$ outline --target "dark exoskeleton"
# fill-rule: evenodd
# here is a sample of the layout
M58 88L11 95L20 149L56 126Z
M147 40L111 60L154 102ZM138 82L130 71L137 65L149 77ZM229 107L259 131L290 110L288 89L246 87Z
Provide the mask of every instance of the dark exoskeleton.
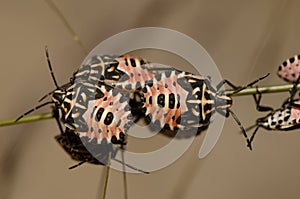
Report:
M300 75L294 83L293 82L293 86L290 91L290 95L288 99L282 104L281 108L274 110L273 108L266 106L261 106L260 104L262 97L262 95L257 88L257 95L253 95L254 101L255 101L257 110L263 112L270 111L270 113L263 117L257 119L256 124L246 129L249 130L255 128L250 138L250 144L252 143L257 132L259 128L263 128L267 130L274 130L287 131L295 129L300 128L300 99L294 99L297 92L297 87L300 80Z

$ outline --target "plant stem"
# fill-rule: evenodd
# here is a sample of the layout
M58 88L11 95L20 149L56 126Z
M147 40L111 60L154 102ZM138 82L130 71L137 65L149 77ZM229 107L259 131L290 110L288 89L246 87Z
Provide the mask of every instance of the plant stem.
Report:
M293 84L286 84L284 85L264 86L252 88L248 88L243 90L238 93L233 94L232 96L240 96L256 94L258 89L260 93L274 93L290 91L290 90L293 86ZM33 122L48 119L54 118L53 117L52 113L45 113L43 114L27 116L26 116L22 118L16 122L15 119L4 120L0 121L0 127L3 126L13 125L18 124L30 122ZM225 90L224 94L229 95L235 90ZM300 90L300 85L298 85L296 90Z
M103 195L102 199L105 199L106 197L107 188L108 184L109 175L110 167L111 161L110 163L111 159L111 152L109 152L108 161L107 165L105 166L106 168L105 182L104 184L103 191Z
M52 0L45 0L48 5L52 10L60 19L64 26L68 31L71 35L74 41L79 45L86 55L88 54L88 52L85 48L82 42L79 37L68 22L62 13L59 9L54 3Z
M257 88L260 93L274 93L290 91L292 89L293 85L294 84L287 84L283 85L267 86L265 86L249 88L243 90L237 93L232 95L233 96L240 96L256 94L257 92ZM226 90L225 93L226 95L230 95L234 90ZM300 83L297 87L297 90L300 90Z
M52 113L44 113L42 114L36 115L26 116L17 121L16 122L16 117L15 119L11 119L5 120L0 121L0 127L3 126L13 125L18 124L32 122L48 119L54 118L53 117Z

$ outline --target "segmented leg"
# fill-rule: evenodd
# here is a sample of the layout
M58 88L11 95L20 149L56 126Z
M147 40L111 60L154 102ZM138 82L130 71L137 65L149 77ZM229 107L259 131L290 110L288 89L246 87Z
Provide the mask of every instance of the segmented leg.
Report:
M293 103L294 99L295 94L296 96L297 91L297 87L299 83L300 79L299 80L300 76L299 75L299 77L293 84L293 86L291 90L290 91L290 97L283 102L282 107L286 107L286 105L289 105L291 107L297 107L299 106ZM300 96L300 93L299 94Z
M298 78L294 83L293 87L290 92L290 98L288 98L287 103L289 103L289 105L291 105L293 101L293 99L295 95L297 92L297 86L298 86L300 79L300 75Z
M262 95L258 89L258 87L256 87L256 90L257 94L253 94L253 97L256 104L256 109L261 112L272 111L273 111L273 108L272 107L262 106L259 104L261 103ZM258 98L257 96L258 94Z
M257 126L252 134L250 138L247 146L248 146L252 148L251 145L252 141L253 141L255 136L257 132L260 127L261 126Z
M62 136L64 133L65 133L62 126L60 121L59 110L57 108L53 107L52 110L52 114L56 121L58 125L59 129L61 133Z
M250 150L252 150L251 141L250 141L244 128L239 120L235 114L229 109L227 109L228 111L232 116L240 128L245 138L247 143L247 148L248 146Z

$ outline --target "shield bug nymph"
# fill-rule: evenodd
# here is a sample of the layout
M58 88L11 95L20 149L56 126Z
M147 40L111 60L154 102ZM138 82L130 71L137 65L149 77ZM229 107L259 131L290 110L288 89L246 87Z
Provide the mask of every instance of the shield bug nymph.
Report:
M166 68L156 74L154 79L147 82L145 87L142 90L143 97L142 98L144 103L143 110L144 111L146 120L150 123L151 128L156 129L161 129L163 128L173 130L203 127L209 125L212 114L216 112L226 117L232 116L239 126L247 140L248 144L251 149L247 135L237 116L230 110L233 102L231 96L232 95L239 92L244 89L253 85L268 76L268 74L242 87L238 87L226 80L221 82L214 88L211 83L210 79L201 76L197 76L186 72L180 71L170 67L167 70ZM232 87L235 90L229 95L224 94L221 88L225 83Z
M255 128L250 138L250 145L252 141L253 142L255 136L259 128L263 128L268 130L272 130L287 131L299 128L300 126L300 99L294 99L295 96L297 92L297 86L299 82L300 78L300 75L295 82L293 88L291 89L289 98L282 104L281 108L274 110L273 108L265 106L261 106L260 104L262 96L262 95L257 88L257 95L253 95L256 106L258 111L270 111L270 113L263 117L259 118L256 120L256 124L248 128L248 130Z

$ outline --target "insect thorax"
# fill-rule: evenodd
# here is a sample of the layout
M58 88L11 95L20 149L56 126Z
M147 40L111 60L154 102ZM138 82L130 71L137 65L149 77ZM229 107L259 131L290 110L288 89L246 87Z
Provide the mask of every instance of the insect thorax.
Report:
M232 98L228 96L222 94L220 95L221 94L218 94L214 95L214 108L217 109L225 110L231 107L232 105Z

